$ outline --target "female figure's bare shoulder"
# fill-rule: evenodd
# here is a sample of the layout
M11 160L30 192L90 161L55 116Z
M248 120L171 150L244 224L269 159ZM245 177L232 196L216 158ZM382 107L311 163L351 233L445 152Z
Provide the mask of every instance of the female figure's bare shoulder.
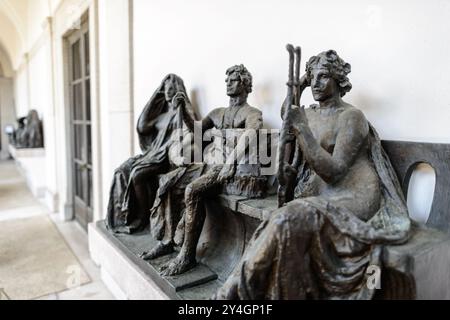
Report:
M341 128L348 128L348 129L352 128L353 130L358 129L359 132L365 135L369 134L369 125L367 120L363 112L359 109L348 103L344 103L342 112L340 113L338 121L338 126Z

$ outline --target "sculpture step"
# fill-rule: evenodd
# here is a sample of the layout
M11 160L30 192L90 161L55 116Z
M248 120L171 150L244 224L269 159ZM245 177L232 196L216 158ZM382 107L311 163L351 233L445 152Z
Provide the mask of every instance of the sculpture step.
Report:
M96 223L96 227L102 235L108 239L119 251L127 256L139 270L156 283L165 294L172 299L207 299L211 297L220 285L217 281L218 275L205 265L200 263L193 269L179 276L166 277L160 276L160 270L161 266L175 257L177 252L170 254L148 262L139 257L142 252L147 251L155 246L157 242L151 237L148 230L131 235L123 234L112 234L107 230L104 220ZM191 288L196 288L201 287L205 284L209 284L205 287L211 288L208 291L198 292L194 289L191 293Z

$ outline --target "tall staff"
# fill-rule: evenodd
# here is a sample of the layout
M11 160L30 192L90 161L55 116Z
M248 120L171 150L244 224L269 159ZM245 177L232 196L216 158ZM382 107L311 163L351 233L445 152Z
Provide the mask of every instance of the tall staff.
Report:
M295 137L290 121L287 116L294 105L300 106L300 101L303 89L300 83L301 47L294 48L290 43L286 47L289 54L289 79L287 85L287 97L282 108L282 113L283 125L280 133L279 150L279 158L278 179L279 183L278 196L278 206L281 207L294 199L294 191L297 175L297 168L302 157L299 145Z

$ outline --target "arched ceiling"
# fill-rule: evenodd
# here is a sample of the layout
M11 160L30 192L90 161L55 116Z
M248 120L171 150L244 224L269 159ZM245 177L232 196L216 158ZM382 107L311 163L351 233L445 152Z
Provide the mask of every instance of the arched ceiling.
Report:
M2 43L0 41L0 65L1 75L4 77L13 77L14 73L13 68L9 54L7 52L4 47Z
M2 47L12 63L14 68L16 68L22 57L25 47L25 35L27 16L28 0L0 0L0 46Z

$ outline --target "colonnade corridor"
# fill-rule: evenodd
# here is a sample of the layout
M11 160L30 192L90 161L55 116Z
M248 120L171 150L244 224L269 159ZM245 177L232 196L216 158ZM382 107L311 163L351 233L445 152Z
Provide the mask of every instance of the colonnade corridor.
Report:
M86 233L75 221L67 222L60 222L58 214L50 213L48 209L35 198L26 186L26 182L19 169L14 161L0 161L0 299L21 300L109 300L114 298L101 280L100 271L90 258L88 248L88 238Z

